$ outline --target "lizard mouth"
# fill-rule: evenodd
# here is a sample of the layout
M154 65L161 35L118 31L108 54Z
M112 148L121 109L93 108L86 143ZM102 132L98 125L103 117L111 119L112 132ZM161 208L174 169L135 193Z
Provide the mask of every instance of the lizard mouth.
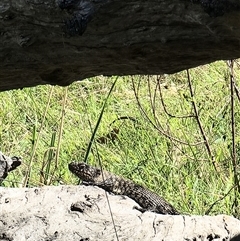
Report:
M91 167L85 163L70 162L68 166L70 171L73 173L83 181L84 181L88 182L93 181L93 173L91 173Z

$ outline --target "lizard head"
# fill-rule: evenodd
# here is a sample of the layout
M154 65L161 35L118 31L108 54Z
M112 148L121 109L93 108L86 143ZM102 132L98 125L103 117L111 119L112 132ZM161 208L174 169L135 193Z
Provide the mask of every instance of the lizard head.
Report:
M73 162L69 164L69 170L83 181L88 182L94 182L94 179L100 176L101 172L101 170L95 167L94 168L90 166L85 163L81 163Z

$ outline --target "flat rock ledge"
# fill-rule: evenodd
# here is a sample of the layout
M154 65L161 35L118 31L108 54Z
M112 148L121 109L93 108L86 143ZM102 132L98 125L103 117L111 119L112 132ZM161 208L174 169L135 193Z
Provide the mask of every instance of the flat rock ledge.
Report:
M209 216L180 216L162 215L150 212L142 213L132 207L137 205L134 201L126 197L112 195L99 188L90 186L46 186L41 188L6 188L0 187L0 241L22 241L26 240L33 241L46 241L54 240L69 241L124 240L161 240L168 241L191 240L195 241L200 240L235 240L240 240L240 221L230 216L225 215ZM108 202L109 201L111 209L110 214Z

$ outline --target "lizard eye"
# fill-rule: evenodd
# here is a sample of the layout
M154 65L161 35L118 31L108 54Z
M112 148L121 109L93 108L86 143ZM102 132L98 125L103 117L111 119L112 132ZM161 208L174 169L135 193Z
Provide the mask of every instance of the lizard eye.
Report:
M99 176L101 174L101 170L100 169L96 169L96 176Z

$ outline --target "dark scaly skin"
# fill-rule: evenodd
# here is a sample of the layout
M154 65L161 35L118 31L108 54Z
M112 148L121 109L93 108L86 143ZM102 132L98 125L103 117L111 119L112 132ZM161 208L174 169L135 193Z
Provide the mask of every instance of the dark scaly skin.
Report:
M135 201L142 207L141 211L150 211L162 214L178 215L180 214L174 207L161 197L149 190L127 179L118 176L106 171L103 171L99 168L88 165L85 163L77 163L73 162L69 164L69 170L83 181L89 185L94 185L99 187L109 192L119 195L123 195L127 196Z
M9 172L14 170L15 169L20 165L21 165L21 158L19 157L13 156L15 157L9 157L5 155L0 151L0 183L7 177Z

